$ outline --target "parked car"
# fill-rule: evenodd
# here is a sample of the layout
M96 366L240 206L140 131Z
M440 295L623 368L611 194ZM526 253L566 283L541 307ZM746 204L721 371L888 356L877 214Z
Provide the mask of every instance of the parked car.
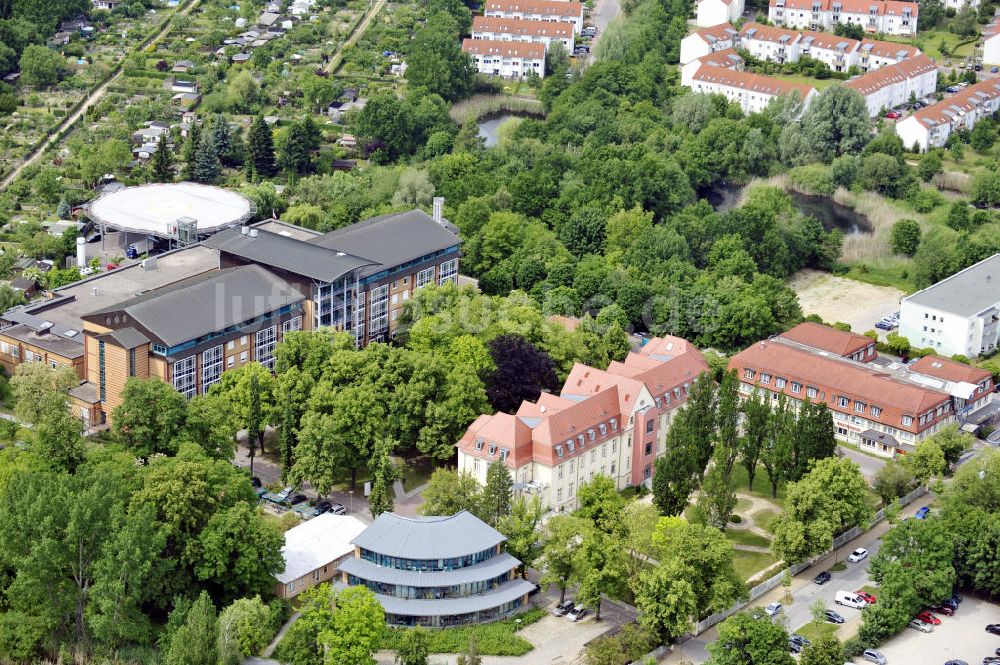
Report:
M348 512L345 506L339 503L333 503L331 508L329 512L334 515L344 515Z
M573 622L577 622L581 620L588 614L588 610L582 605L576 605L567 615L568 619Z
M954 593L950 600L957 605L957 604L961 604L961 603L964 599L964 597L957 593Z
M537 595L541 590L541 585L539 584L533 584L533 587L531 591L529 591L529 596Z
M865 559L868 555L868 551L864 548L856 548L848 557L848 562L853 563L857 563Z
M957 659L953 659L955 660L950 660L945 662L944 665L967 665L969 664L965 661Z
M835 611L827 609L824 613L825 618L827 622L839 624L845 623L845 619L842 615Z
M788 645L789 651L796 654L801 653L803 647L792 639L788 639Z
M856 594L841 590L838 590L835 595L835 603L841 605L855 609L862 609L867 605L866 601Z
M990 624L986 626L986 631L992 634L1000 636L1000 623L996 624Z
M948 86L945 91L953 94L959 92L959 88L955 86Z
M822 571L814 578L813 582L818 585L822 585L831 580L833 575L828 571Z
M88 243L93 243L100 242L102 238L102 236L100 233L96 233L86 239Z
M868 662L874 663L877 665L886 665L887 661L886 657L880 652L874 649L865 649L862 654L863 659Z
M934 613L943 615L948 616L954 616L955 610L951 606L943 604L939 605L935 605L930 608Z
M791 634L789 637L790 640L795 642L802 647L808 646L812 643L809 639L801 635L795 634Z
M308 497L303 494L297 494L290 499L289 503L294 506L308 501Z
M930 508L928 506L924 506L916 511L915 516L914 514L915 519L924 519L929 516L930 512Z
M995 74L999 72L1000 72L1000 68L996 67L998 66L993 66L992 68L991 66L990 72Z
M916 618L929 624L934 625L940 625L941 621L938 617L934 616L930 611L924 610L916 615Z
M940 605L950 607L953 611L957 611L959 603L954 598L950 598L943 601Z
M884 116L888 119L892 119L894 120L899 119L902 117L900 113L895 111L890 111Z
M782 611L783 607L780 603L775 602L768 605L765 609L766 614L770 617L775 617Z
M332 503L328 501L324 501L319 503L315 506L314 517L328 512L332 509Z
M867 604L875 604L877 599L874 595L863 590L856 591L856 595L863 599Z
M929 633L933 630L933 627L929 624L918 619L913 619L908 623L908 627L922 632Z
M574 605L574 600L568 599L562 602L557 604L551 611L553 615L558 616L562 616L566 614L573 609Z

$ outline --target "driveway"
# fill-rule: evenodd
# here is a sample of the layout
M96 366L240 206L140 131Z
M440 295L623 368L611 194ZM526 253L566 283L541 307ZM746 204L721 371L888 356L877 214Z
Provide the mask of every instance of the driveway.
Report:
M844 456L850 459L857 464L866 480L871 483L878 472L887 462L889 458L880 458L867 454L863 453L856 449L839 444L838 449Z
M591 63L595 62L595 57L594 53L596 45L603 35L609 24L620 14L621 10L619 0L598 0L591 14L589 22L597 28L597 35L591 42L591 51L589 61Z

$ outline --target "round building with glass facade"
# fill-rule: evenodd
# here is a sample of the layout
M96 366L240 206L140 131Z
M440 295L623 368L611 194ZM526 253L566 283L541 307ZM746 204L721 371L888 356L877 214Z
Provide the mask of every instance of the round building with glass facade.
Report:
M506 552L504 536L468 512L464 511L449 517L403 517L385 512L352 542L355 547L355 558L343 561L340 565L344 585L364 585L372 591L386 612L387 622L392 625L440 627L493 621L507 616L525 605L534 586L516 573L520 561Z

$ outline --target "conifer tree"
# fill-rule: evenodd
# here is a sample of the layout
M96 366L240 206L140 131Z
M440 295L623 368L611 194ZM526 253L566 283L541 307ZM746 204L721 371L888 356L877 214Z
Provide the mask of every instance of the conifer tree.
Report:
M253 164L253 168L258 177L266 178L271 177L275 174L275 155L272 131L261 116L257 116L249 131L248 142L248 149L250 160Z
M201 183L210 184L215 182L221 174L222 168L215 146L210 134L206 134L199 143L193 166L191 170L191 176L194 181Z
M152 165L153 178L156 182L167 183L172 182L173 178L173 156L166 144L165 138L161 135L159 139L157 149L153 154Z

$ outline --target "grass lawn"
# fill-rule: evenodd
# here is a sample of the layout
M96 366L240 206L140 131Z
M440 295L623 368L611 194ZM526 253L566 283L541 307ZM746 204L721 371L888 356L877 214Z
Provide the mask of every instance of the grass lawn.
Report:
M818 641L821 637L835 633L837 629L838 625L827 622L820 622L812 621L793 632L807 638L812 642Z
M734 513L742 515L744 513L752 506L752 502L750 500L743 498L738 499L734 509Z
M742 465L736 465L733 469L732 478L736 491L746 493L752 496L765 499L771 501L780 506L783 506L785 495L785 482L779 484L776 498L771 497L771 489L767 473L762 465L758 465L754 480L754 484L752 489L748 489L749 485L746 470Z
M504 656L523 656L534 648L530 643L516 635L516 631L525 626L538 621L547 614L540 608L534 608L523 613L501 621L487 624L437 629L429 631L429 652L434 653L459 653L467 648L470 639L475 639L478 651L481 655ZM381 648L395 650L405 630L400 629L391 629L386 631Z
M869 585L865 585L859 590L861 590L876 596L877 597L879 590L877 586Z
M749 531L727 529L724 534L729 540L735 544L764 547L770 546L770 540L764 537Z
M745 580L751 579L763 570L775 564L778 560L772 554L735 550L733 557L734 568L739 575Z
M794 83L810 85L820 91L835 84L841 82L837 79L832 78L824 79L819 79L812 77L802 75L784 74L778 74L773 77Z
M837 561L831 566L827 569L831 572L841 572L847 569L847 565L845 561Z
M762 509L755 512L751 515L756 525L768 532L773 533L773 524L779 514L778 511L770 509Z
M960 47L958 45L964 41L969 41L969 37L963 37L942 29L936 29L927 31L920 31L916 39L892 36L887 36L883 38L888 41L916 46L920 48L927 56L935 59L938 63L943 65L944 61L950 59L955 66L966 56L971 56L974 50L975 40ZM951 56L944 56L939 48L943 40Z

